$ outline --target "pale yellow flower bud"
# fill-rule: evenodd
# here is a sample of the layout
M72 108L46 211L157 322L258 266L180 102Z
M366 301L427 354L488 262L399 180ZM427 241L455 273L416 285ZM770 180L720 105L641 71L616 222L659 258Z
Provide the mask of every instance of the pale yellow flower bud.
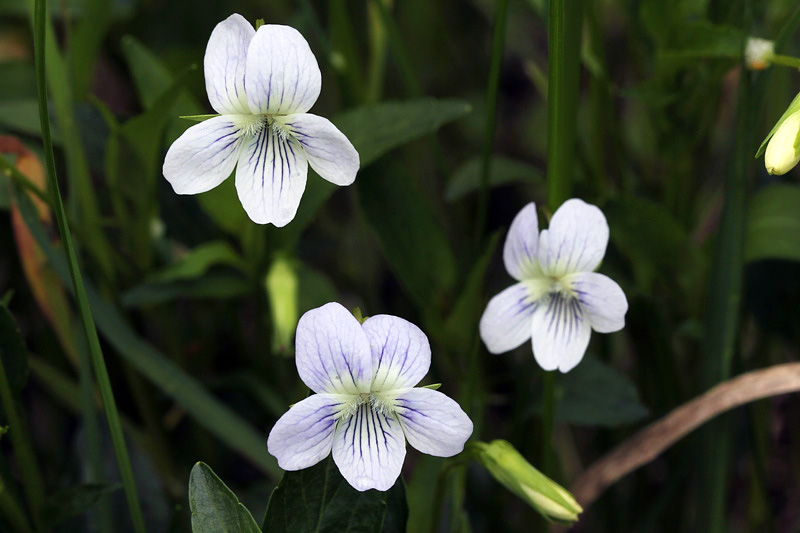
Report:
M564 523L576 522L583 509L569 492L537 470L509 443L503 440L495 440L489 443L478 442L474 445L479 460L495 479L524 500L549 520Z
M798 142L798 134L800 134L800 110L787 117L786 119L777 130L768 143L765 154L765 165L768 172L775 175L783 175L796 166L800 160L800 152Z
M745 50L745 62L749 69L756 70L762 70L766 68L770 65L772 56L774 55L774 42L759 38L749 38Z

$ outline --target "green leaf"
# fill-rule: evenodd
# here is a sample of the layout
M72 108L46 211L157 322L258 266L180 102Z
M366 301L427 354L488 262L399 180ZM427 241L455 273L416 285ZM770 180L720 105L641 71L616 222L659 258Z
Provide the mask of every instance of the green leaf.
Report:
M191 513L192 531L199 533L260 533L260 529L250 513L238 499L235 495L205 463L197 462L191 471L189 485L189 501Z
M61 489L48 496L45 502L43 512L48 527L54 527L73 517L85 512L102 498L120 489L121 484L82 484Z
M22 339L21 334L14 318L5 305L0 305L0 362L4 368L12 393L19 394L27 381L29 374L27 351Z
M490 162L490 179L489 186L494 187L516 183L534 185L543 193L535 196L543 197L545 186L543 174L541 170L530 164L496 155ZM468 161L455 171L445 190L445 198L449 203L460 199L466 195L476 192L480 186L482 158L476 157Z
M443 296L452 288L456 277L456 263L449 241L442 227L437 220L431 207L407 175L397 169L387 169L380 172L362 176L357 182L361 207L367 221L376 234L388 263L410 295L423 310L434 309L442 302Z
M99 330L106 339L127 362L185 409L202 426L233 450L238 451L267 473L275 475L279 472L275 459L267 453L262 434L229 408L214 397L193 377L147 342L140 338L115 307L103 298L90 282L85 280L86 293ZM53 248L28 197L15 191L15 197L24 221L61 279L69 288L69 274L63 253Z
M756 193L751 202L747 217L745 256L746 261L755 261L763 259L784 259L800 261L800 186L787 184L773 184Z
M34 98L19 99L21 100L7 101L0 103L0 127L6 128L12 131L32 136L39 137L41 134L37 100ZM54 129L52 132L53 141L57 144L61 142L61 138L58 129Z
M196 279L206 274L214 265L228 265L247 272L248 266L244 260L233 248L229 243L222 241L213 241L204 243L189 251L175 262L148 278L149 282L165 282L179 280Z
M194 279L188 279L160 282L144 283L133 287L121 295L121 303L126 307L136 307L161 304L183 298L198 299L229 299L243 296L252 290L253 286L249 280L238 275L216 274Z
M383 492L372 490L360 492L351 487L341 475L330 456L316 465L300 471L286 472L283 478L271 495L262 529L271 533L354 533L358 532L391 533L405 533L408 514L404 484L401 477L390 490Z
M781 116L761 144L754 158L758 158L762 156L766 150L767 145L772 136L774 135L786 119L796 112L800 111L800 93L798 93L792 101L786 110Z
M578 366L561 379L562 394L556 406L556 419L572 424L608 427L636 422L648 416L649 412L640 402L636 389L630 381L613 368L594 357L587 356Z
M471 109L468 103L460 100L423 98L415 100L383 103L375 105L361 107L337 116L333 122L348 138L359 153L362 169L390 150L411 141L434 132L443 125L466 115Z

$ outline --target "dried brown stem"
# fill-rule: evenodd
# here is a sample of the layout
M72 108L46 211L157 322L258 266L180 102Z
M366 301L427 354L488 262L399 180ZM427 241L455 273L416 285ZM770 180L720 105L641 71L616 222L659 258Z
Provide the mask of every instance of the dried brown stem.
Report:
M587 508L604 490L627 474L651 461L691 431L725 411L762 398L800 391L800 363L787 363L743 374L716 386L697 398L675 409L666 416L643 429L586 469L572 485L571 492L583 507Z

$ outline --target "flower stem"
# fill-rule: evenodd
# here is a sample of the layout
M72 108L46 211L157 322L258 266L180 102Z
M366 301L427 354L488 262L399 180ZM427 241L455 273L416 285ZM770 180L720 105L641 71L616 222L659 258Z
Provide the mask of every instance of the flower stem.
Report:
M102 398L106 416L134 528L137 533L145 533L145 527L133 476L131 465L111 385L93 318L89 306L58 185L49 120L45 64L45 37L46 5L45 0L36 0L34 21L35 39L35 63L39 109L44 152L48 178L48 184L57 221L68 263L78 309Z
M774 54L769 57L769 62L773 64L791 67L793 68L800 69L800 58L784 55L778 54Z
M487 107L481 170L476 225L476 245L479 246L485 235L488 213L489 187L491 168L491 159L496 126L497 102L502 58L505 41L508 6L508 0L498 0L494 21L491 55L487 93Z
M552 0L549 5L548 36L548 129L547 172L548 204L552 212L571 196L572 180L572 163L574 159L576 117L579 95L579 66L582 23L582 3L574 0ZM552 435L556 405L555 388L556 372L546 372L543 377L541 469L547 475L552 476Z

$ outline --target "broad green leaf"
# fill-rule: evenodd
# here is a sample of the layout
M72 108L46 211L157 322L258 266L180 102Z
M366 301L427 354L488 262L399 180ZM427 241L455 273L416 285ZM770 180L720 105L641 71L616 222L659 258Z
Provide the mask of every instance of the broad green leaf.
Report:
M613 368L594 357L588 355L579 365L560 380L562 392L556 407L555 419L573 424L609 427L636 422L648 416L649 412L640 402L635 386L625 377Z
M337 116L333 122L350 140L359 153L362 169L390 150L438 130L441 126L466 115L471 109L468 103L460 100L451 99L437 100L430 97L416 100L389 102L357 108Z
M232 410L215 398L196 380L175 363L138 336L114 306L104 299L90 282L86 279L85 286L87 296L100 332L117 353L167 395L172 398L188 412L201 425L232 449L240 453L269 474L276 475L279 471L275 459L267 453L262 433L254 428ZM55 270L67 286L71 287L67 265L63 253L52 246L27 196L15 190L15 196L26 223Z
M360 492L350 486L341 474L330 456L319 463L307 469L285 473L281 481L271 494L262 530L272 533L402 533L406 531L408 511L404 484L401 477L390 490L383 492L372 490Z
M241 276L225 274L216 274L193 279L182 279L163 282L150 282L135 286L123 293L121 297L121 303L126 307L136 307L161 304L183 298L198 299L227 299L240 297L251 291L253 287L249 280Z
M796 112L800 111L800 93L798 93L792 101L786 110L781 116L761 144L754 158L758 158L762 156L766 150L768 142L786 120L790 116Z
M757 193L752 199L747 217L747 229L745 245L745 260L750 261L765 259L784 259L800 261L800 186L787 184L775 184L767 187Z
M205 463L197 462L191 471L189 485L189 501L191 513L192 531L196 533L260 533L260 529L250 513L238 499L235 495Z
M332 121L348 138L359 153L361 171L387 152L408 142L433 133L443 125L467 114L471 108L467 103L457 100L439 100L427 98L406 101L390 102L356 108L338 115ZM308 185L295 218L287 227L278 229L270 228L270 239L278 248L293 249L300 235L313 220L318 210L338 188L309 171ZM234 191L229 186L228 203L234 198ZM361 177L360 173L356 180L357 185Z
M233 248L229 243L222 241L213 241L204 243L189 251L172 264L148 277L148 282L165 282L179 280L196 279L206 274L215 265L228 265L247 272L248 266L244 260Z
M27 351L23 342L21 334L13 316L5 305L0 305L0 362L3 366L10 386L13 393L18 394L23 388L28 379L29 371L27 356Z
M121 488L120 484L83 484L60 489L47 497L43 514L45 515L48 527L55 527L68 519L78 515L89 509L102 498Z
M377 173L364 174L356 183L362 210L367 221L376 234L389 266L395 273L414 301L424 310L435 310L442 302L444 296L453 286L456 276L456 263L449 241L426 199L414 185L408 175L396 169L387 169Z
M544 176L540 169L527 163L499 156L494 156L491 161L490 188L515 183L528 184L539 188L543 193L545 189ZM477 191L480 187L482 161L479 156L471 159L455 171L445 190L445 199L449 202L453 202L469 194Z
M20 100L0 102L0 127L16 132L37 137L41 136L38 108L38 101L34 98L25 98ZM61 143L61 139L57 123L53 123L54 131L52 131L53 143Z

